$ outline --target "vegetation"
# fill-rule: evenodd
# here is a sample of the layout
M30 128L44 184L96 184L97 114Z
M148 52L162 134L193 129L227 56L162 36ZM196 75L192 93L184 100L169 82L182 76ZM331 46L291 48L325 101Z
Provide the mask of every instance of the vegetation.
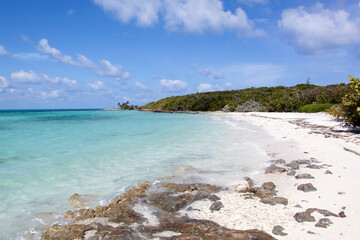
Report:
M356 78L350 75L349 77L350 83L350 87L352 91L346 94L343 99L341 105L330 108L327 112L339 118L340 119L345 121L346 125L354 127L359 127L360 125L360 78Z
M138 109L138 106L136 105L129 105L129 101L126 102L121 104L120 102L118 103L119 109L124 110L133 110Z
M225 111L245 110L242 108L252 104L254 108L249 110L253 111L286 112L297 111L300 107L311 104L340 104L344 96L352 91L350 87L344 83L335 85L323 86L317 86L310 84L309 79L306 84L301 84L291 87L285 87L281 86L275 87L269 87L251 88L240 90L211 92L191 94L183 96L177 96L165 98L158 101L147 104L140 108L144 109L164 111L216 111L221 110L225 107Z
M323 104L311 104L305 105L299 108L298 111L298 112L309 113L324 112L334 105L334 104L329 103L325 103Z

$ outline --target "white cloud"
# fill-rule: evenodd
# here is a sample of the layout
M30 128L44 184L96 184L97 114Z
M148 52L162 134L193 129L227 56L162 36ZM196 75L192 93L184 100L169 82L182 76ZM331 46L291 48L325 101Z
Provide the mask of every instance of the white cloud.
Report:
M97 82L89 83L88 86L92 89L90 90L97 91L104 91L104 90L106 91L107 89L105 85L102 81L95 81Z
M143 90L147 90L148 88L148 87L141 83L136 81L135 83L136 87L137 87Z
M225 87L229 90L234 89L234 85L230 82L226 82L228 83L225 83Z
M12 55L13 57L24 60L37 59L47 59L48 57L49 56L45 55L34 52L35 53L17 53Z
M33 71L26 72L22 70L17 71L19 72L15 72L11 73L11 80L16 82L25 83L39 83L41 80L40 76Z
M62 91L59 90L53 90L48 92L42 91L40 93L40 97L44 99L54 98L58 98L60 96L60 92Z
M183 81L179 80L174 80L162 79L161 81L160 79L160 84L163 88L165 90L169 92L180 92L185 91L187 87L187 83Z
M54 58L64 63L70 64L72 65L76 65L75 61L73 60L71 56L65 55L64 55L57 49L50 46L47 39L41 39L38 46L40 51L41 51L52 56Z
M8 87L8 83L6 78L2 76L0 76L0 92L4 91L2 90Z
M142 26L150 26L159 21L159 16L163 17L166 29L170 31L182 31L192 33L201 33L205 31L217 32L230 31L236 32L240 36L260 36L265 34L262 30L254 29L253 24L247 17L246 13L241 8L237 8L234 13L225 10L221 0L149 0L145 1L137 0L93 0L96 4L100 6L105 10L114 14L117 19L124 23L127 23L132 20L136 20L136 24Z
M289 43L294 46L297 52L309 54L312 53L321 53L329 49L353 44L360 43L360 18L356 18L354 19L350 18L350 14L344 10L338 10L334 11L323 8L322 4L317 4L313 7L311 12L307 11L304 7L299 7L295 9L288 9L283 11L281 20L278 23L279 28L281 29L289 40Z
M196 68L198 72L205 77L209 78L218 79L223 79L224 77L224 73L214 69L210 68L200 68L196 66L194 66L195 70Z
M45 74L41 74L41 78L47 82L49 83L56 84L64 84L70 87L78 87L77 82L76 80L72 80L67 78L61 78L59 77L51 78L47 75Z
M221 91L224 89L218 85L213 85L209 83L200 83L197 88L197 91L200 92L206 92Z
M38 49L43 52L49 55L53 58L61 62L75 66L83 67L89 69L99 76L104 77L108 77L113 78L117 80L127 79L131 78L131 74L128 72L122 72L122 65L114 65L108 60L103 59L99 61L99 64L97 64L92 61L85 56L81 54L77 54L77 61L73 60L72 56L64 55L57 49L50 46L47 39L41 39L39 42Z
M4 46L2 45L0 45L0 55L8 55L8 53Z
M140 26L150 26L157 22L158 22L158 14L162 6L162 0L145 0L147 1L139 0L93 0L96 4L100 6L105 10L111 12L116 18L122 22L127 23L132 20L136 20L136 24Z

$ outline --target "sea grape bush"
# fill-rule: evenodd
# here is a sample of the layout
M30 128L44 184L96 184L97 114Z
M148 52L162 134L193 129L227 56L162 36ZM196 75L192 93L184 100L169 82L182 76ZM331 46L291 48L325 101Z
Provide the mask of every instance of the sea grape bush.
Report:
M329 109L328 113L337 117L345 121L346 125L354 127L359 127L360 125L360 78L354 78L356 77L350 75L349 77L350 83L350 87L353 91L352 92L345 95L343 99L342 103L340 106L334 107Z
M238 105L236 109L237 112L258 112L262 111L262 105L251 99L242 104L243 105Z

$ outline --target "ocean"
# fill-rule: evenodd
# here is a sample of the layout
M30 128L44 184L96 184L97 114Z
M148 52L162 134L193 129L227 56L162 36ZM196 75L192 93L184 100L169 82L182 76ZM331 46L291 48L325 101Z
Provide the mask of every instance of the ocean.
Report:
M117 195L122 193L130 187L142 181L164 181L169 180L183 182L202 182L226 186L240 181L244 176L255 174L263 168L267 155L260 147L250 140L259 131L248 123L232 121L220 114L176 114L127 111L73 110L60 111L54 110L44 111L0 111L0 239L40 239L40 229L55 223L64 223L62 216L65 211L74 209L68 198L75 193L86 196L88 203L88 207L108 204Z

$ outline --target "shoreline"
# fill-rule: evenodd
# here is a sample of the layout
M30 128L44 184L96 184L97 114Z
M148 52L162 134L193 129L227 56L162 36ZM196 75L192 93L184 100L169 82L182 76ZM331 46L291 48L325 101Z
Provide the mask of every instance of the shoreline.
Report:
M286 170L282 173L260 174L253 177L254 187L249 179L241 181L238 185L214 191L214 186L190 184L176 185L177 190L165 188L166 183L149 185L143 192L135 189L143 189L143 185L131 189L119 196L109 206L68 212L64 215L76 220L67 226L52 226L45 231L42 239L50 239L54 237L51 233L64 237L69 231L75 234L81 228L79 237L87 239L94 235L103 234L103 228L113 227L108 232L115 234L135 234L130 236L135 237L137 230L144 239L166 237L179 238L192 235L185 229L192 228L212 228L213 233L225 232L234 237L243 234L263 234L264 239L274 239L270 237L286 239L356 239L360 230L356 230L359 219L359 208L356 204L360 197L359 192L356 188L356 168L360 167L360 161L356 153L360 152L358 135L347 132L328 116L323 114L265 113L214 113L234 121L245 121L261 128L274 138L274 142L256 142L269 154L269 160L284 160L275 162L278 167ZM296 222L294 216L297 212L310 212L310 216L316 219L312 222ZM297 190L298 185L310 183L318 190L311 192L304 192ZM333 223L326 228L314 227L321 218L327 218ZM309 173L315 179L295 179L296 174ZM272 232L277 224L284 228L283 232L279 231L277 235ZM108 217L112 214L121 216L115 222ZM322 209L331 212L333 216L324 216ZM265 182L273 182L275 187L270 184L260 187ZM296 171L295 175L286 175L293 169ZM306 159L306 164L293 161ZM257 228L258 232L245 232ZM199 231L197 237L207 233ZM168 222L173 222L178 226L169 225ZM121 212L113 213L113 208ZM333 174L324 174L328 170ZM342 211L346 217L340 217ZM143 226L143 232L137 229ZM346 163L338 161L346 159ZM289 235L281 236L284 232ZM167 224L163 223L166 218Z

